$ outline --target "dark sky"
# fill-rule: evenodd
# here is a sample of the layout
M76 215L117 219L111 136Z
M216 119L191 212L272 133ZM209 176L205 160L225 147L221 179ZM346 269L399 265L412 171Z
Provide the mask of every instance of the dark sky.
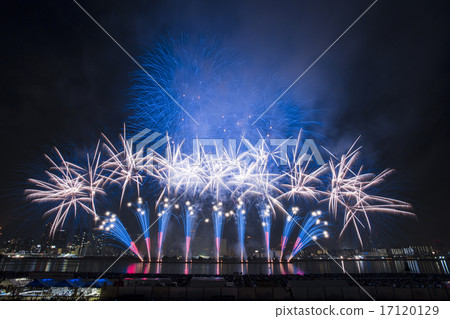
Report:
M430 243L439 239L448 245L450 241L450 217L447 201L450 173L447 167L449 155L449 108L450 5L448 1L380 1L292 88L293 93L301 97L306 107L319 110L317 120L323 122L320 131L336 149L346 149L356 137L362 136L364 158L378 167L391 167L397 170L393 189L397 197L411 202L418 217L418 223L405 222L402 232L402 243ZM4 236L23 236L35 220L29 217L29 208L22 208L24 180L42 161L41 156L54 145L61 147L91 143L102 133L117 135L127 115L126 106L129 101L130 73L136 70L136 66L71 0L61 1L4 1L0 8L2 34L0 59L1 77L1 182L0 224L4 229ZM153 46L158 36L168 33L210 34L221 39L224 44L237 50L248 58L254 69L275 74L287 83L292 82L369 6L372 1L288 1L79 1L135 58ZM395 233L397 228L387 226L388 232Z

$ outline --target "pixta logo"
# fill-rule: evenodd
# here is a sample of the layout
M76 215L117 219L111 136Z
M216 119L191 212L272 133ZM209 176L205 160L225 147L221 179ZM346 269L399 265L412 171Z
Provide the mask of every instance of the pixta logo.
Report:
M270 147L277 152L277 157L279 160L279 165L288 165L288 152L297 147L300 151L297 158L304 162L315 161L317 165L324 165L325 163L321 154L316 144L313 139L305 139L302 145L297 139L260 139L253 145L248 139L242 138L239 142L239 147L237 139L214 139L198 138L193 140L192 148L194 156L199 156L203 153L210 158L219 158L225 149L229 152L229 155L236 155L240 152L256 150L264 145ZM127 140L131 145L135 145L135 152L141 152L143 157L154 151L164 152L166 145L171 139L169 136L148 129L144 129ZM250 160L248 157L243 160Z
M166 146L164 145L170 141L170 137L162 134L158 132L152 131L149 129L144 129L127 140L131 145L135 144L135 152L141 152L142 156L146 156L152 151L156 151L160 149L164 150Z
M239 148L239 152L247 150L249 151L258 149L263 145L271 146L278 154L280 165L288 165L288 151L297 147L300 151L298 157L302 163L303 162L315 161L320 166L325 164L322 156L318 148L313 139L306 139L302 146L297 139L271 139L267 140L263 139L259 139L254 145L248 140L242 137L239 147L237 147L237 139L231 139L226 140L222 139L193 139L193 149L194 155L200 156L201 150L208 152L207 156L214 158L219 158L226 146L231 155L237 155Z

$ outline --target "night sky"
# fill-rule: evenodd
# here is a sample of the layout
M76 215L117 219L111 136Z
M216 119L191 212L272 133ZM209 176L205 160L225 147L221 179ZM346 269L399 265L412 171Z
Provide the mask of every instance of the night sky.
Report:
M380 1L291 89L306 110L315 110L314 119L321 122L318 131L335 150L346 149L360 134L364 160L376 168L393 167L398 172L390 178L392 196L413 203L419 221L387 221L385 227L391 244L431 244L438 240L448 246L450 242L448 198L450 171L447 167L450 154L449 140L450 80L450 5L448 1ZM71 0L61 1L3 1L0 11L2 36L0 60L1 72L1 182L0 224L3 228L3 238L25 236L35 230L43 221L37 217L41 212L26 205L23 193L27 178L44 166L42 155L56 145L61 148L92 143L103 133L116 137L128 115L127 106L130 100L131 73L138 68ZM153 46L162 34L204 34L219 38L225 46L238 50L251 65L254 73L274 74L288 87L373 1L289 1L79 1L132 56L138 57Z

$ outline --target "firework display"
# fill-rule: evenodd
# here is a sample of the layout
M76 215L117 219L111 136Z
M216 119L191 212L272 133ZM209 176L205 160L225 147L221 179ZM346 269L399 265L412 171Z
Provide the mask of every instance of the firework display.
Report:
M271 120L253 121L254 114L261 114L273 100L264 85L257 89L245 81L236 81L241 62L234 53L221 49L218 42L202 38L196 40L184 35L178 41L171 39L162 42L147 56L142 59L142 64L155 78L150 80L145 72L137 71L132 91L133 101L129 126L134 134L128 134L125 126L117 144L102 134L94 152L81 162L77 159L69 161L55 148L55 157L45 155L50 164L43 177L28 179L32 186L25 192L30 202L45 206L45 216L52 220L51 235L62 229L71 227L72 222L80 218L90 218L96 230L113 239L142 260L145 255L149 261L152 255L151 227L157 223L157 252L153 254L160 262L164 253L164 242L172 239L169 226L172 219L177 220L184 233L184 261L192 257L191 248L198 227L202 221L212 230L216 261L220 260L221 243L228 224L235 223L237 232L237 254L242 262L247 260L246 235L250 227L256 225L261 228L267 261L271 263L271 247L280 246L280 260L290 248L289 261L310 245L332 236L342 239L344 234L352 234L360 246L364 247L363 231L372 232L371 216L383 214L415 216L410 204L380 194L380 186L394 170L387 169L378 174L366 171L358 162L361 147L356 147L357 141L340 157L328 152L328 162L314 161L312 154L307 154L301 146L310 123L298 112L300 108L285 97L277 102L278 111L271 110L267 115ZM119 217L124 221L128 215L135 216L141 235L132 239ZM283 221L281 241L274 243L272 233L278 215ZM135 143L145 132L155 131L147 140L154 143L148 146ZM267 139L277 135L285 134L288 129L288 135L299 134L296 139ZM106 207L119 213L100 218L98 212ZM198 142L199 135L218 137L209 141L207 146ZM295 228L301 229L295 243L288 242ZM240 143L231 138L227 144L222 141L225 136L240 136ZM333 228L322 217L326 215L333 220ZM252 144L249 140L257 137L259 142ZM138 198L123 205L129 198ZM138 251L145 247L143 255Z
M354 169L358 150L350 149L337 163L332 156L327 164L318 168L310 168L310 161L305 161L293 155L286 171L277 173L269 171L270 161L276 161L278 150L267 152L265 143L241 153L238 157L229 153L225 148L221 150L221 156L214 158L203 152L195 156L182 154L180 145L168 146L166 157L152 151L146 154L130 152L124 142L124 149L102 159L97 147L94 164L90 160L86 168L68 162L57 152L60 163L50 160L52 165L47 173L48 180L29 179L36 186L26 192L33 202L55 205L46 214L54 214L52 233L66 225L68 213L91 215L95 222L100 222L95 207L98 201L105 198L108 188L120 184L122 202L126 186L141 188L149 182L152 193L156 187L160 192L154 208L141 198L127 204L138 222L146 248L146 254L150 261L151 251L150 231L152 210L156 215L154 221L159 223L157 260L161 260L163 243L167 238L167 230L171 215L175 217L183 229L185 237L185 260L190 260L190 248L200 222L212 220L217 261L225 222L229 217L235 220L238 232L239 253L241 260L245 261L245 236L249 209L255 209L263 232L267 259L270 263L271 231L274 217L278 214L284 215L283 234L281 238L281 259L285 251L290 236L296 226L301 229L288 260L322 237L329 237L330 230L326 230L327 222L320 222L321 210L309 212L307 207L327 203L331 216L341 228L337 232L339 237L353 225L359 242L363 246L360 227L371 230L369 214L381 213L413 215L410 205L404 202L378 195L369 195L370 189L381 183L392 170L386 170L379 174L363 173L361 167ZM142 258L122 223L115 215L106 227L104 219L98 229L106 232L132 251L137 257ZM152 163L144 167L129 169L129 163ZM220 199L229 198L228 202L221 201L207 205L208 198ZM111 150L110 142L106 139L104 146L106 150ZM231 205L233 209L228 211L224 208ZM145 186L139 192L147 192ZM301 206L292 206L296 201ZM121 135L121 141L125 141L125 137ZM121 157L124 163L118 164Z

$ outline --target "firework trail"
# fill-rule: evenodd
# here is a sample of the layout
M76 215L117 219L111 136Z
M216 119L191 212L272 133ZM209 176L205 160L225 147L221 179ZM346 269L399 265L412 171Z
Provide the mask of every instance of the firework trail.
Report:
M148 261L151 261L151 256L150 251L151 251L150 228L150 211L147 202L143 202L142 198L139 197L136 203L132 203L130 202L126 205L131 208L133 213L138 221L141 232L146 244Z
M245 234L247 219L247 215L245 202L241 199L239 197L237 205L235 206L236 214L236 220L238 231L238 236L240 252L240 258L241 262L244 262L245 254L245 244L244 242L245 238Z
M169 202L168 198L164 198L164 202L159 204L158 207L158 230L159 228L158 235L158 261L161 261L161 256L164 239L167 232L168 223L169 223L172 213L172 209L168 202ZM179 208L179 204L175 204L173 208Z
M96 220L99 218L95 211L94 204L94 198L96 195L103 194L103 178L99 177L98 172L90 169L88 173L81 167L65 160L57 148L54 149L58 159L54 160L45 154L46 159L50 162L51 166L46 172L47 180L29 179L29 182L33 184L35 188L25 190L25 193L30 200L35 203L49 203L57 205L47 210L44 215L54 215L50 234L53 236L57 230L62 228L66 220L71 212L77 218L77 213L80 209L85 212Z
M322 212L318 210L307 214L304 219L292 251L290 256L288 262L296 255L301 251L307 247L312 245L319 239L323 237L328 238L329 235L325 228L328 224L328 222L321 219L323 216Z
M261 203L258 207L258 213L264 233L267 258L267 262L270 262L270 234L272 222L272 215L271 206L267 204Z
M107 183L108 179L103 173L103 168L101 165L101 152L99 151L100 143L98 140L96 148L92 157L88 153L86 157L87 159L87 168L85 178L89 186L91 197L91 206L95 214L96 212L95 198L97 197L106 195L104 188L105 184Z
M117 242L121 244L127 249L134 253L142 262L143 260L135 244L131 239L129 235L124 226L120 220L115 214L111 214L110 212L106 212L105 217L98 229L103 232L103 235L108 238L110 238Z
M223 231L224 223L228 218L233 217L235 216L235 212L232 210L228 211L230 212L222 212L223 206L222 202L219 202L217 206L215 204L213 207L213 220L215 236L216 252L216 260L219 262L220 245Z
M185 261L187 262L189 259L190 245L195 235L196 230L200 222L198 216L199 208L194 205L192 205L190 201L186 201L185 205L182 210L182 214L179 217L183 226L185 237Z
M302 218L298 215L299 209L298 207L291 207L290 211L292 211L290 213L286 214L284 214L284 220L283 231L281 239L281 246L280 261L282 260L285 248L289 238L296 225L297 224L298 224L301 219Z
M224 221L225 216L222 210L222 202L217 203L219 204L213 206L212 218L213 222L215 238L216 250L216 261L219 262L220 246L221 239L223 231Z

